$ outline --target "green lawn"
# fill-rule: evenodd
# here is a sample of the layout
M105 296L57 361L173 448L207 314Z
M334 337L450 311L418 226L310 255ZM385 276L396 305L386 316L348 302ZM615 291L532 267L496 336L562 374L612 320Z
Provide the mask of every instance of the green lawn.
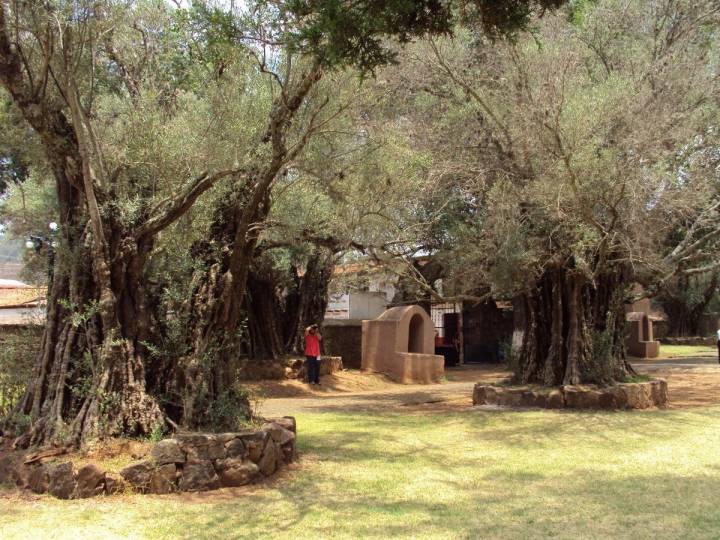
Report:
M699 357L712 356L716 357L718 353L716 346L705 346L701 345L697 346L687 345L669 345L661 344L660 349L660 358L674 358Z
M225 493L194 496L130 496L65 502L46 497L26 502L15 496L0 498L0 536L3 540L37 538L214 538L563 538L720 538L720 408L690 410L610 413L473 411L428 415L319 413L298 415L303 461L280 487L257 487L235 498Z

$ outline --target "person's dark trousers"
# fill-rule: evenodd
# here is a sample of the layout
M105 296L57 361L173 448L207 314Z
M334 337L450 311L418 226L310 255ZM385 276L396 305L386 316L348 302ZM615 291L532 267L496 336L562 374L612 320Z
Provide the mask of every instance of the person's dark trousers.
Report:
M320 371L318 358L314 356L306 356L307 373L308 383L312 383L319 384L319 371Z
M720 340L717 341L718 353L718 361L720 364Z

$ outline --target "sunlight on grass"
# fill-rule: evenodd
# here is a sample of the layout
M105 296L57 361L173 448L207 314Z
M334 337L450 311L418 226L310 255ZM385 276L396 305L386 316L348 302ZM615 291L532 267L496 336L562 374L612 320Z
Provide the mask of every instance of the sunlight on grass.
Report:
M473 411L428 415L319 413L298 415L303 460L299 468L273 487L255 487L248 493L219 492L200 496L132 496L64 502L45 497L27 502L16 497L0 498L0 538L389 538L464 538L601 537L708 538L720 531L720 511L715 503L720 486L720 408L685 411L618 412L613 413Z
M698 357L717 356L718 352L716 347L712 346L698 345L699 346L687 345L670 345L662 344L660 347L660 358L677 358Z

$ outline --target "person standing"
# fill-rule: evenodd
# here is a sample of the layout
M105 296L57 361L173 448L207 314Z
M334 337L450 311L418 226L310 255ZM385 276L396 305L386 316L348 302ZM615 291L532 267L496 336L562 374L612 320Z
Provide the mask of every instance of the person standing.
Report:
M718 361L720 364L720 328L718 328L717 333L717 339L718 357Z
M320 342L322 338L317 324L313 324L305 329L305 345L306 367L308 380L308 384L320 385L319 377L320 367L319 363L320 349Z

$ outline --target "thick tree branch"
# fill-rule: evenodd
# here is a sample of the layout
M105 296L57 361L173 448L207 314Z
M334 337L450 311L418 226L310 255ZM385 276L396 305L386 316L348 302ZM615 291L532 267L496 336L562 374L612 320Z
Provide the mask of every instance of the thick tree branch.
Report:
M151 236L162 231L187 212L201 195L211 188L220 180L229 176L238 176L243 173L242 169L221 170L211 175L205 171L194 179L184 188L180 194L171 199L167 199L159 203L151 210L149 219L138 229L138 237Z

